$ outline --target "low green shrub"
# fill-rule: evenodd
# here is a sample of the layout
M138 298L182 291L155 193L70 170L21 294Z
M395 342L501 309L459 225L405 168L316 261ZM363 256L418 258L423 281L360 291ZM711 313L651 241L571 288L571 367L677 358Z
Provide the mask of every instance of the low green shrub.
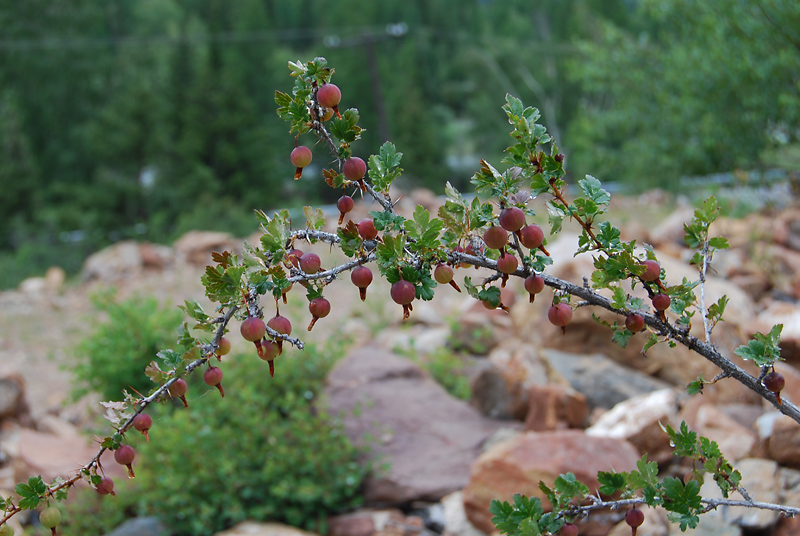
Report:
M212 534L245 519L274 520L317 531L325 529L325 520L331 513L357 506L361 502L360 487L369 467L359 462L359 452L322 408L315 405L327 372L343 351L343 344L322 348L309 345L302 352L289 348L275 361L276 375L270 379L266 364L258 359L253 350L245 355L226 356L219 366L224 371L225 398L193 376L187 395L189 408L160 407L150 431L151 443L131 437L139 454L134 465L137 477L139 510L143 514L158 516L170 525L177 536Z
M106 318L94 325L92 329L80 342L74 350L76 361L73 371L77 381L72 395L77 398L95 390L106 400L119 400L123 389L135 390L146 395L154 386L144 373L145 367L156 358L156 353L163 348L174 346L177 335L176 327L182 321L182 313L178 308L161 305L153 297L136 297L118 301L115 290L108 290L92 296L93 311L92 318Z

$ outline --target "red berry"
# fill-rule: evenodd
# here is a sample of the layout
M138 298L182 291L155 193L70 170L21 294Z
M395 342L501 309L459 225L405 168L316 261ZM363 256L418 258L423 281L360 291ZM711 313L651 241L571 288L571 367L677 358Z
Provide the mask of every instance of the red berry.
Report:
M319 256L315 253L309 252L301 256L299 260L299 266L301 270L307 274L314 274L320 271L321 265L321 261Z
M461 290L457 284L453 279L454 275L454 271L452 267L441 263L436 266L433 273L434 279L440 284L448 284L450 285L459 292L461 292Z
M343 222L345 214L351 211L354 207L354 201L352 197L346 195L342 195L337 202L337 207L340 212L339 225Z
M184 407L188 407L188 403L185 398L184 394L185 395L188 387L186 383L182 378L178 378L169 386L168 391L171 396L175 397L180 398L184 405Z
M312 320L308 327L309 332L311 330L318 319L326 317L330 313L331 305L329 301L322 297L318 297L311 300L309 304L309 310L312 315Z
M302 257L303 253L301 250L294 248L288 252L287 256L287 260L295 267L299 267L299 259Z
M625 322L625 325L628 330L633 333L637 333L643 330L645 325L644 318L640 315L636 313L631 313L633 314L628 315Z
M366 290L373 280L373 275L371 271L368 267L359 264L351 273L351 282L360 289L360 296L363 302L366 298Z
M654 260L646 260L641 263L646 268L644 273L639 277L644 281L648 282L652 282L657 281L660 277L661 271L660 266L658 262Z
M114 495L114 483L112 479L108 477L104 477L101 481L96 488L97 493L101 495L110 495L108 494Z
M261 352L259 352L259 357L263 360L267 361L271 361L281 354L282 350L276 342L270 339L271 340L262 341L260 345L261 349Z
M326 121L330 120L333 116L335 111L331 108L325 108L323 112L322 121Z
M532 275L527 277L524 281L524 287L526 291L530 294L530 302L533 303L535 298L535 295L541 292L544 288L545 284L544 280L541 276L537 275Z
M221 385L223 374L220 368L216 367L209 367L204 373L203 378L204 382L208 385L217 387L223 398L224 396L224 391Z
M517 270L518 266L518 261L514 255L506 253L502 255L497 261L497 268L501 273L508 274L512 274Z
M566 303L559 303L551 306L548 312L548 319L552 325L562 328L562 334L566 333L565 327L571 320L573 316L573 309Z
M508 231L513 232L519 231L525 224L525 215L523 211L516 207L510 207L501 211L499 218L500 226Z
M410 304L415 298L416 290L413 284L404 280L399 280L392 285L390 292L391 297L397 304L404 305Z
M366 173L367 169L366 164L363 159L357 157L353 157L346 160L343 165L343 173L346 178L351 181L358 181L362 180Z
M782 404L780 393L785 387L785 377L779 373L772 371L764 376L762 380L763 385L777 396L778 403Z
M308 147L304 146L298 146L293 149L291 153L290 158L292 165L298 168L303 168L309 165L312 160L312 152Z
M644 520L644 516L643 512L639 509L634 507L626 513L625 520L628 525L635 529L643 524Z
M544 233L540 226L534 224L533 224L522 227L519 233L521 243L528 249L533 250L542 246L544 238Z
M240 331L243 338L248 341L253 342L257 341L263 338L266 332L265 324L260 318L254 317L249 317L244 320L240 327Z
M670 297L667 294L660 293L653 296L652 301L653 306L658 312L664 311L670 307L671 301Z
M231 344L230 340L225 337L221 337L219 341L217 350L215 352L217 356L222 356L226 355L230 352L231 348Z
M484 231L483 238L486 246L492 249L502 249L508 242L508 234L502 227L492 226Z
M578 531L577 526L571 523L565 523L561 528L559 532L559 536L578 536Z
M149 443L149 437L148 432L151 427L153 422L151 417L145 413L140 413L134 418L133 422L133 426L136 430L141 432L145 437Z
M133 478L134 475L132 467L132 463L135 457L135 452L133 448L128 445L121 445L114 453L115 460L118 464L127 466L128 472L129 477Z
M295 168L296 168L294 176L295 181L302 176L302 170L312 161L312 154L310 148L303 146L298 146L291 152L290 159Z
M452 281L454 276L454 272L452 268L444 264L438 264L434 270L433 274L436 281L440 284L448 284Z
M372 240L377 237L378 233L374 225L374 220L371 218L363 218L357 225L358 232L363 240Z
M273 330L281 334L286 335L291 335L292 329L291 322L286 318L278 314L269 320L266 325Z
M318 104L324 108L330 108L332 109L338 105L341 99L341 93L339 89L336 85L328 83L319 88L317 95Z

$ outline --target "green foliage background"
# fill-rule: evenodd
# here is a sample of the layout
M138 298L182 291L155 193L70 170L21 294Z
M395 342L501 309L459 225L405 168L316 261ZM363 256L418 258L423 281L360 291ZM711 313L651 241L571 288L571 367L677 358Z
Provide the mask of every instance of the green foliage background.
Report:
M294 183L288 158L293 142L275 113L274 90L286 90L286 60L324 55L336 68L344 106L358 106L366 132L354 151L362 157L375 152L387 136L405 155L406 181L441 191L445 180L462 187L475 170L480 156L496 160L505 143L496 133L506 125L498 105L507 91L538 107L567 157L570 173L643 186L670 186L681 175L764 167L800 168L798 145L800 44L800 5L790 0L725 0L699 4L685 0L405 1L282 2L275 0L93 0L25 1L0 0L0 245L0 288L9 287L55 263L75 274L86 254L126 236L166 243L190 227L248 232L242 217L253 210L334 200L340 194L323 186L319 173L328 160L320 150L303 180ZM399 37L389 36L386 24L405 23L408 32Z

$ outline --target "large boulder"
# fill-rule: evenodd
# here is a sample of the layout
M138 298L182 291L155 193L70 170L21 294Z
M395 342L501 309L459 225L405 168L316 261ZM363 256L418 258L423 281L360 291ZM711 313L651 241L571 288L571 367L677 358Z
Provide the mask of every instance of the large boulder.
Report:
M585 395L590 409L599 408L609 409L631 397L669 388L669 384L632 369L623 366L602 355L597 354L591 355L574 354L545 348L542 353L552 368L564 376L574 389Z
M139 245L133 240L125 240L114 244L89 256L84 263L83 270L83 280L117 281L138 273L142 270L143 263Z
M665 463L673 459L673 449L670 445L668 436L660 426L669 424L677 427L676 419L678 408L677 397L674 389L665 389L633 397L618 404L599 418L586 432L589 436L619 438L628 440L643 454L648 454L648 459L660 463Z
M473 465L468 486L464 490L464 503L468 519L479 530L489 533L494 530L489 509L492 500L511 501L515 493L538 497L548 504L539 486L540 480L551 486L560 474L571 472L581 481L588 485L591 492L596 493L599 486L597 479L597 471L630 471L635 469L639 453L631 443L623 439L589 436L578 429L541 432L528 432L493 446L478 458Z
M201 266L211 264L211 253L215 251L220 252L226 251L237 252L241 249L241 241L237 240L229 233L213 231L189 231L183 235L175 242L173 246L179 257L187 263Z
M229 529L218 533L214 536L316 536L316 533L305 531L295 527L278 523L263 523L251 521L246 521L236 525Z
M366 347L353 352L341 360L328 376L325 397L331 414L344 414L345 431L352 440L364 445L367 435L375 439L369 446L369 458L377 464L389 463L389 470L376 472L366 480L365 501L369 504L404 504L415 500L436 501L448 493L462 488L468 481L470 464L479 454L483 442L501 427L500 423L485 418L465 402L455 399L411 361L375 347Z

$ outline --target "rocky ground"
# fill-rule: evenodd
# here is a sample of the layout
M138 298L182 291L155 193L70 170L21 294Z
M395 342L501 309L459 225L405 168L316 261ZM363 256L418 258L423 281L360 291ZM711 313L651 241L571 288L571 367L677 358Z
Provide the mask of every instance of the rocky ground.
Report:
M336 315L321 320L309 336L313 341L341 335L355 339L354 349L331 371L325 395L333 414L345 411L347 432L359 442L367 432L378 440L371 451L391 467L367 480L364 491L367 508L330 520L334 536L443 532L453 536L479 536L493 529L487 507L492 498L509 499L514 492L537 493L537 484L570 470L589 484L599 469L630 470L643 452L668 471L679 471L659 423L687 421L696 431L717 441L743 475L751 495L760 500L800 505L800 428L731 379L707 387L703 396L688 397L683 386L698 376L715 377L716 368L685 349L657 345L642 357L640 334L623 350L612 343L609 331L592 320L590 311L580 307L565 336L547 323L545 295L530 305L520 286L510 282L503 300L512 312L488 311L465 296L443 288L434 302L417 304L411 319L404 324L400 308L379 298L362 303L349 281L328 287ZM93 322L88 295L108 285L118 288L121 297L146 293L176 304L192 298L205 304L199 278L211 250L236 249L242 241L222 233L189 233L171 247L122 242L89 258L80 281L66 282L58 268L0 295L0 495L31 474L67 475L96 451L79 432L97 406L95 398L69 402L71 349ZM800 403L800 256L800 208L788 208L778 213L753 214L743 219L724 219L711 230L730 239L731 249L717 254L706 290L709 303L726 293L730 300L726 320L715 329L715 344L728 356L753 333L783 322L783 362L776 367L788 378L784 398ZM665 214L662 222L627 217L623 233L653 245L670 282L697 278L682 244L683 225L693 211L680 205L671 213L664 211L664 198L652 195L615 201L615 214ZM407 355L428 354L446 346L459 348L469 363L472 398L468 403L452 397ZM728 509L705 515L697 534L800 534L800 523L763 512L753 515ZM547 272L578 283L591 272L591 257L572 257L578 238L567 230L547 245L556 262ZM627 534L619 513L610 512L581 523L581 534ZM638 534L667 535L680 530L658 512L650 511ZM272 534L296 530L250 522L222 534ZM308 321L304 305L297 299L287 307L299 325ZM435 207L436 199L422 192L407 196L408 210L416 201ZM338 260L329 250L316 246L325 266ZM387 287L378 282L369 289L370 296L386 295ZM113 534L146 534L141 527ZM469 270L474 279L483 272Z

